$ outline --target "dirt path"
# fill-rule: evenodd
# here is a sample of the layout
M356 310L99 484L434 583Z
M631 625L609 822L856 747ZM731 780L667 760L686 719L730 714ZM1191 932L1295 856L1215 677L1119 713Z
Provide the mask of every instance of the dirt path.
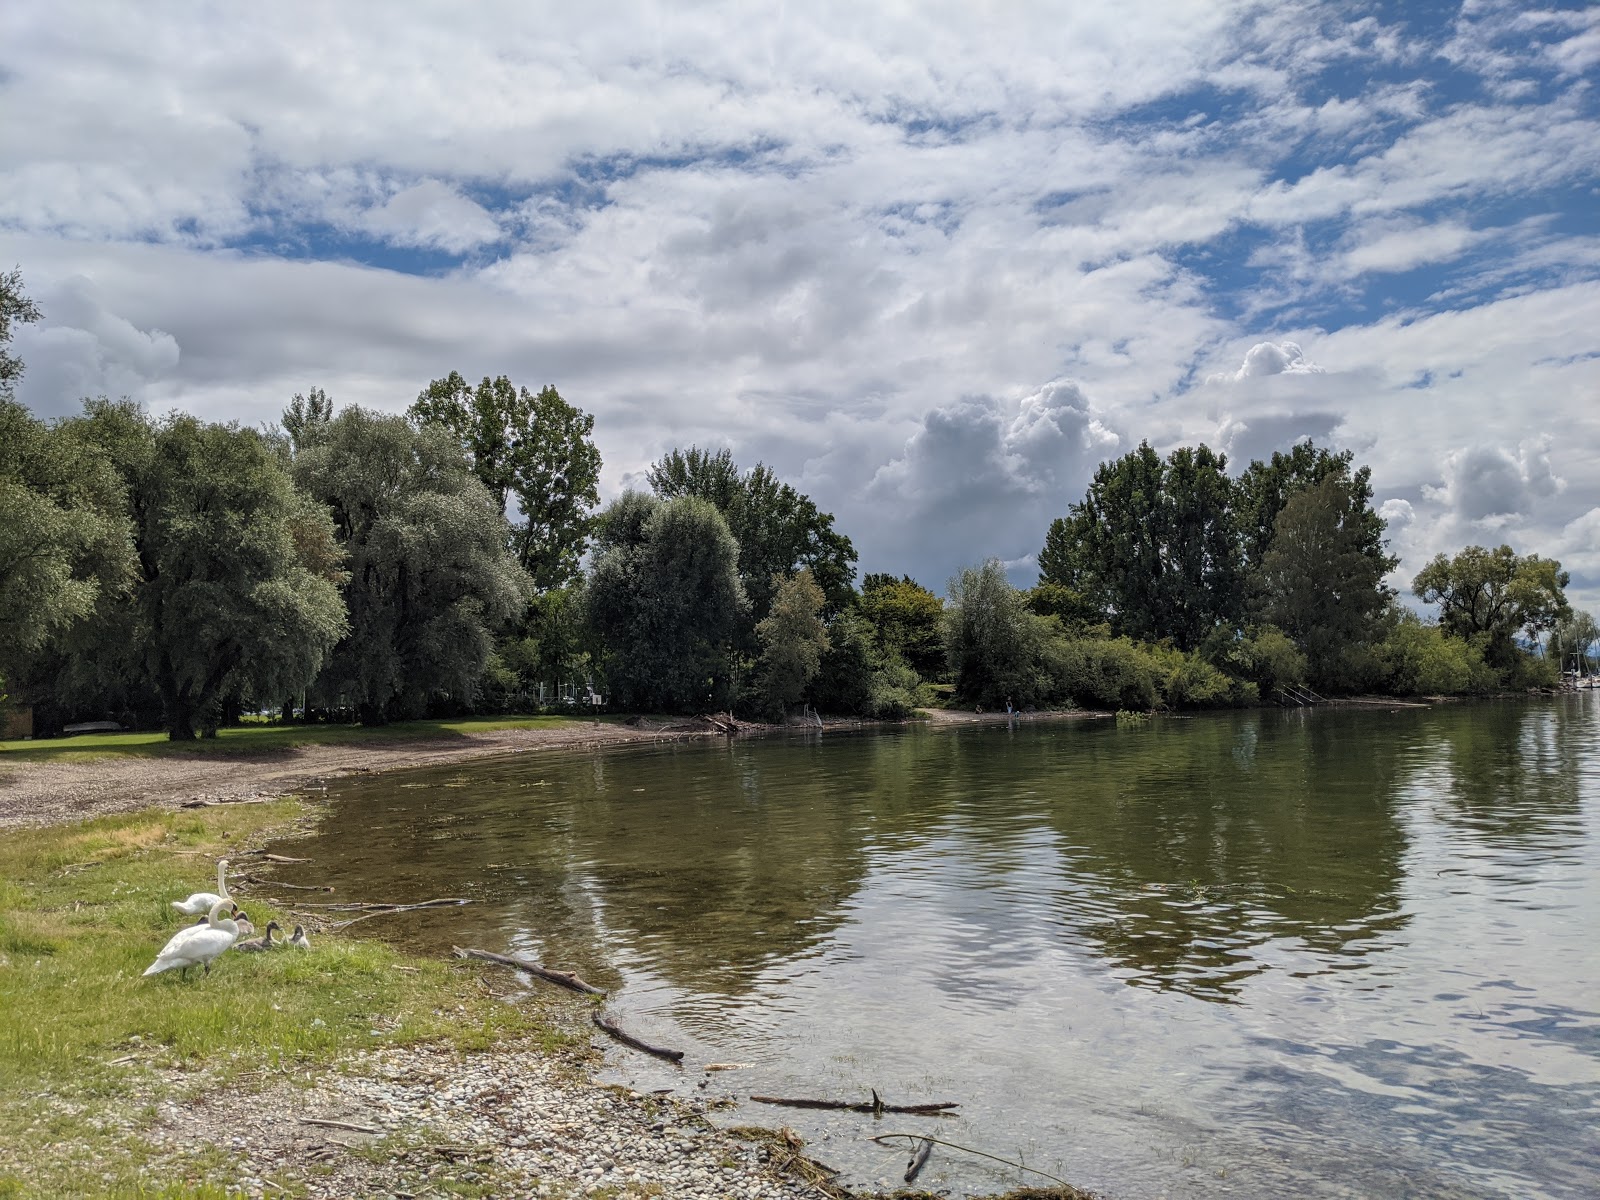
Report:
M194 802L233 802L280 795L344 775L450 763L490 755L536 750L571 750L603 745L683 739L716 734L652 730L608 723L574 724L568 727L504 730L436 738L343 745L313 745L262 754L196 752L170 756L120 756L79 763L24 762L0 763L0 828L63 822L157 806L175 807Z

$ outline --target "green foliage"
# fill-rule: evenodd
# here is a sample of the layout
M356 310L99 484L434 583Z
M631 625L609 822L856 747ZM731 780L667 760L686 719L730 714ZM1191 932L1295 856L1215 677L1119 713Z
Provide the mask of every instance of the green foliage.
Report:
M1003 706L1008 697L1017 705L1039 702L1048 690L1041 663L1049 622L1028 612L1021 594L1009 584L999 561L991 558L978 568L967 568L950 581L949 604L944 615L947 662L960 700L991 708Z
M46 646L93 613L100 598L118 595L131 580L134 565L123 480L106 456L71 423L53 428L35 419L15 400L0 398L0 670L19 680L27 679Z
M943 631L944 605L938 596L922 587L908 576L898 579L882 574L869 574L864 580L856 608L872 625L877 635L879 648L884 654L897 656L924 678L935 678L945 666Z
M889 720L909 718L921 701L922 688L917 672L892 652L883 650L876 630L858 610L850 608L838 614L828 626L829 644L811 688L811 700L819 711Z
M1040 559L1041 581L1077 592L1120 633L1147 641L1170 639L1186 650L1199 644L1216 624L1234 620L1241 606L1241 575L1238 543L1225 457L1205 447L1181 447L1163 461L1146 442L1132 453L1099 467L1084 500L1050 525Z
M1470 545L1451 559L1440 553L1413 581L1413 592L1425 602L1439 604L1439 626L1450 635L1465 639L1481 638L1485 660L1511 680L1519 669L1515 634L1525 631L1534 641L1572 613L1563 591L1570 578L1557 561L1533 555L1517 556L1508 544L1492 550Z
M282 427L289 440L292 453L297 454L324 437L333 417L334 404L323 389L314 387L308 395L296 393L282 415Z
M519 561L538 589L561 587L574 580L593 525L592 511L598 503L599 453L592 441L593 417L565 401L553 386L547 385L536 394L514 386L507 377L485 378L473 389L458 372L428 384L408 411L411 418L421 424L437 424L445 428L471 458L476 474L504 512L508 498L515 498L518 510L512 542Z
M1103 630L1103 615L1095 604L1079 590L1056 582L1042 580L1023 594L1028 609L1038 615L1056 618L1064 629L1080 637L1099 625Z
M1426 623L1406 609L1396 614L1392 627L1378 649L1378 656L1387 674L1386 689L1395 695L1455 695L1491 692L1501 685L1499 675L1483 658L1481 637L1474 640L1448 636L1439 625Z
M1585 611L1575 610L1568 616L1558 621L1552 631L1550 644L1560 668L1593 673L1595 643L1600 640L1600 627L1591 614Z
M656 495L667 500L691 495L712 503L723 516L739 547L738 571L750 605L751 619L758 621L766 616L772 600L774 578L785 578L806 567L825 596L825 612L831 616L850 603L857 555L849 538L833 530L833 515L821 512L809 497L780 482L770 469L759 463L747 473L741 473L726 449L714 453L693 447L686 451L675 449L651 466L647 478Z
M1348 480L1342 469L1328 471L1321 480L1291 493L1275 519L1271 541L1254 578L1267 620L1287 634L1304 653L1312 686L1325 691L1345 690L1355 682L1349 652L1374 640L1376 618L1388 602L1389 593L1381 581L1397 560L1371 548L1372 529L1362 489Z
M1272 545L1279 515L1294 496L1333 477L1345 479L1349 494L1344 505L1343 524L1357 551L1376 561L1384 559L1383 536L1385 522L1372 508L1371 468L1363 467L1352 472L1353 453L1347 450L1336 454L1307 442L1297 443L1288 453L1274 452L1269 461L1253 460L1237 480L1235 508L1242 540L1244 565L1248 571L1261 567Z
M755 626L757 639L762 648L757 667L758 692L762 704L770 714L777 716L802 699L819 669L823 656L829 648L828 634L819 614L824 602L823 593L806 568L790 578L774 580L770 614Z
M1277 689L1289 685L1299 685L1305 682L1308 669L1307 660L1290 638L1275 626L1251 626L1241 633L1219 628L1201 648L1200 653L1207 661L1232 678L1248 683L1257 689L1258 695L1270 697Z
M311 691L316 702L326 707L354 706L365 724L422 714L431 700L443 696L471 704L497 629L522 610L528 584L506 548L506 523L450 436L442 428L414 428L406 420L349 407L330 422L324 435L295 459L294 474L306 491L330 512L340 545L348 556L348 578L342 589L349 613L349 634L337 644Z
M42 314L34 302L24 292L20 268L14 268L10 273L0 273L0 403L12 401L16 381L23 375L24 363L8 349L14 335L13 325L34 323L42 319Z
M530 599L516 633L503 641L493 663L506 674L494 677L501 696L490 701L498 708L528 709L537 703L538 686L542 683L552 690L588 676L592 659L585 604L584 582L581 577L571 585L538 593Z
M709 502L690 495L667 501L628 491L606 510L597 529L597 547L587 594L591 626L605 649L605 675L616 702L626 708L697 711L726 701L730 694L733 663L730 644L747 619L748 606L738 574L739 548L718 509Z
M160 697L164 724L174 741L192 738L198 725L214 733L224 699L289 693L310 681L347 625L337 586L339 558L326 516L297 493L280 460L260 434L234 425L207 424L177 412L154 422L132 404L88 403L85 416L69 424L72 435L98 448L121 474L137 567L127 593L106 597L96 611L91 635L75 643L71 652L136 683L143 679Z
M1141 646L1126 638L1057 640L1050 645L1047 655L1047 666L1056 695L1086 707L1114 710L1149 710L1156 706L1159 695L1161 665Z

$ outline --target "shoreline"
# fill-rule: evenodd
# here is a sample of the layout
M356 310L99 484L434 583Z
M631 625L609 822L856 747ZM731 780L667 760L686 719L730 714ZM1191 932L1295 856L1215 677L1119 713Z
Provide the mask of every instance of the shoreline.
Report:
M536 752L575 751L614 746L687 741L730 735L695 719L630 718L637 722L572 720L556 727L514 728L410 738L300 745L289 749L211 751L202 743L179 754L108 754L88 761L0 760L0 829L42 827L152 808L177 808L256 802L322 788L328 781L352 775L452 764L492 756ZM1005 712L977 714L958 710L921 710L922 716L903 723L824 717L822 731L924 725L931 728L1008 722ZM1114 714L1088 710L1051 710L1016 715L1009 719L1020 722L1108 718ZM799 733L808 727L739 723L738 737Z
M538 1014L543 1035L500 1033L481 1045L456 1045L450 1039L388 1040L386 1014L372 1013L374 1044L308 1062L269 1039L252 1042L242 1029L241 1046L182 1061L149 1030L93 1055L93 1070L122 1072L129 1092L88 1105L53 1086L29 1103L119 1130L116 1136L136 1146L138 1189L176 1184L182 1194L266 1197L509 1195L559 1198L657 1196L727 1200L934 1200L914 1187L881 1192L836 1186L788 1128L719 1127L706 1116L720 1101L707 1087L722 1076L690 1067L673 1094L648 1094L601 1082L595 1075L605 1055L589 1023L590 1004L491 965L453 962L443 969L484 1003ZM312 746L266 756L120 757L73 764L18 763L19 773L47 777L46 798L88 774L98 787L79 801L7 806L16 776L0 782L0 825L74 844L103 816L119 824L146 814L169 823L206 777L210 793L193 816L207 825L270 810L239 807L271 801L270 787L291 815L248 819L252 832L220 849L270 871L259 857L274 840L319 821L326 806L296 791L309 781L541 749L559 751L725 735L609 725L535 730L369 746ZM72 1164L87 1184L113 1164L93 1139L28 1145L32 1128L15 1125L0 1140L0 1184L28 1188L28 1159L41 1151ZM52 873L94 867L98 881L118 887L128 868L194 857L167 838L119 859L79 863ZM291 969L337 960L283 951L264 964L231 954L221 962L224 986L241 985L258 964ZM335 955L365 939L313 930L314 954ZM268 913L271 884L239 882L238 900ZM1019 1190L1008 1196L1086 1200L1090 1193L1056 1188ZM929 725L1005 722L1006 715L956 713ZM405 955L394 971L432 973L442 968L427 960ZM138 788L116 789L118 776L137 775ZM1029 714L1032 719L1091 716L1076 712ZM186 1003L208 998L197 990L173 994ZM898 1176L905 1161L892 1155L886 1175ZM0 954L0 971L25 965ZM153 1194L110 1187L104 1195ZM184 988L217 988L215 977ZM209 1130L203 1151L195 1135ZM240 1050L252 1059L241 1072Z

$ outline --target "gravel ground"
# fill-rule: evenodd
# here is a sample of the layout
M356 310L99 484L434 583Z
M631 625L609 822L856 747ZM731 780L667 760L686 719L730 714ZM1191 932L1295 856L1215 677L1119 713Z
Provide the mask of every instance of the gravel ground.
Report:
M153 1139L163 1149L146 1171L152 1183L193 1178L183 1165L199 1137L234 1157L242 1166L232 1180L245 1196L272 1196L287 1183L313 1197L450 1195L471 1188L470 1194L538 1197L651 1196L737 1200L779 1200L844 1194L809 1182L800 1172L811 1171L781 1134L751 1141L714 1128L704 1117L708 1100L643 1095L585 1080L583 1056L563 1057L536 1047L512 1044L469 1055L433 1046L381 1050L358 1056L309 1085L261 1076L259 1091L219 1090L188 1104L161 1103ZM313 1124L314 1120L343 1123L357 1128Z

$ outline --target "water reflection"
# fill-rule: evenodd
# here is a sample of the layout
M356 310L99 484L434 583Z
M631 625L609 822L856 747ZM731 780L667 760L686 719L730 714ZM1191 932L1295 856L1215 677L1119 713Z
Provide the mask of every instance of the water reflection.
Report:
M527 950L620 990L614 1004L711 1058L751 1060L750 1089L886 1086L900 1094L960 1093L970 1137L1012 1138L1028 1129L1041 1150L1073 1146L1072 1177L1115 1194L1213 1194L1223 1171L1234 1194L1573 1195L1600 1191L1600 1163L1591 1128L1600 1116L1600 958L1582 929L1600 907L1600 857L1594 827L1600 775L1597 705L1584 700L1391 712L1244 713L1136 727L1079 723L638 748L557 758L528 756L345 784L293 881L336 882L345 895L400 900L467 893L479 906L420 914L394 932L425 951L463 942ZM871 1176L870 1147L820 1116L805 1131L852 1139L824 1154ZM994 1187L982 1170L949 1163L934 1186Z

